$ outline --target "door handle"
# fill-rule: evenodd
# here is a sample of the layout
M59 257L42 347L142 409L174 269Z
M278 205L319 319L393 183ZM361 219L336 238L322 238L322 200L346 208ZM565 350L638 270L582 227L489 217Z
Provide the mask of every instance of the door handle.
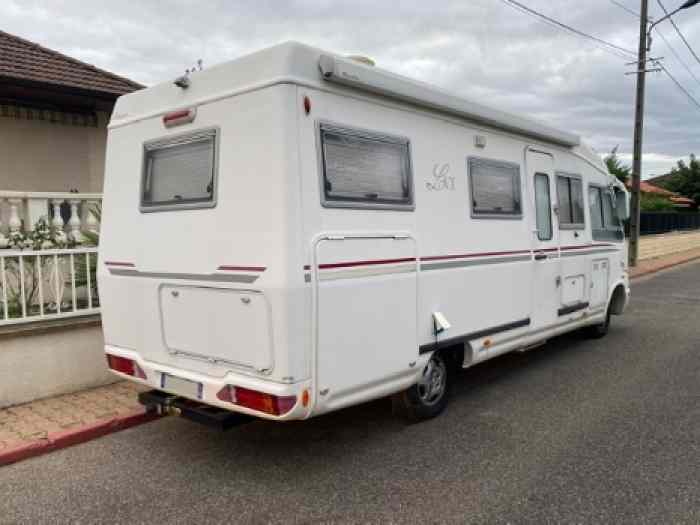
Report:
M547 259L548 258L547 254L541 252L535 254L534 259L538 261Z

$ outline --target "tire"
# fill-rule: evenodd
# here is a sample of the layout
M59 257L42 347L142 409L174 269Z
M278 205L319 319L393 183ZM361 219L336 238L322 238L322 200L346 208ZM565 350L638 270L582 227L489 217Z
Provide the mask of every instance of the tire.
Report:
M410 422L418 422L433 418L440 414L447 406L454 377L454 369L453 364L445 352L434 352L424 369L419 382L402 392L396 394L391 398L394 412Z
M604 337L608 333L610 325L611 319L611 308L612 307L608 306L604 322L594 325L589 326L584 329L584 332L587 337L593 339L598 339Z

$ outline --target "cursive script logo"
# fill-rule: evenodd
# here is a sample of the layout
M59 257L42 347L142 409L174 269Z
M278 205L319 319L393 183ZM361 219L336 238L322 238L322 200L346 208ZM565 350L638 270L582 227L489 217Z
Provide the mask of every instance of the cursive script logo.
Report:
M446 163L442 164L435 164L433 168L433 180L426 182L426 189L429 191L455 191L455 177L449 176L450 169L450 165Z

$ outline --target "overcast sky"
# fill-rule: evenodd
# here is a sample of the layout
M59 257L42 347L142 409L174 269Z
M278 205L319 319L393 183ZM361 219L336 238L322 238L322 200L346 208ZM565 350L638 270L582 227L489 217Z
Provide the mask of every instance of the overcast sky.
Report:
M605 52L598 45L554 28L507 5L503 0L362 1L308 0L289 1L183 0L56 0L52 1L2 0L0 7L0 28L148 85L172 79L201 57L206 67L291 38L340 53L363 54L374 58L378 66L443 87L475 100L540 119L583 135L600 153L619 145L622 158L631 162L635 77L623 74L634 69L625 58ZM699 151L700 110L662 73L648 75L644 175L665 172L680 158ZM629 50L637 49L639 20L608 0L520 0L521 2L563 22ZM658 35L654 40L653 55L665 57L666 68L700 101L700 83L685 69ZM675 19L692 46L700 52L700 6L677 14ZM662 33L699 80L700 65L690 54L669 23L662 23ZM639 0L616 0L633 10L639 10ZM659 14L658 0L649 0L652 17ZM683 0L662 0L670 10Z

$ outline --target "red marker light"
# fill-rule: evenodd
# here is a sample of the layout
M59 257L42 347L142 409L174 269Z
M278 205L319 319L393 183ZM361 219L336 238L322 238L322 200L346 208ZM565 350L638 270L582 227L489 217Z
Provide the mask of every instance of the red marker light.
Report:
M308 96L305 96L303 100L304 109L307 116L310 113L311 109L311 104L310 100Z
M109 368L117 372L142 379L146 379L146 375L136 362L130 359L109 354L106 354L107 360Z
M185 110L180 110L168 113L163 116L163 123L167 129L168 128L176 126L193 122L196 116L196 109L187 109Z

